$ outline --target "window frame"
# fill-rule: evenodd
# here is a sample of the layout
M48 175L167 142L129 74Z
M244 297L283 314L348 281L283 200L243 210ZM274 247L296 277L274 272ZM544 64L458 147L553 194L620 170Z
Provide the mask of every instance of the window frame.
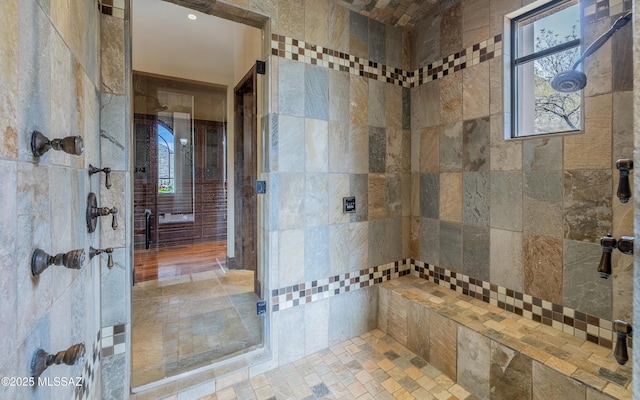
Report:
M509 89L504 91L509 97L509 106L504 108L509 110L510 117L504 119L510 124L510 129L505 134L505 139L520 139L540 137L551 135L575 134L584 131L584 113L582 108L580 119L580 129L541 133L533 133L525 134L518 132L519 118L518 110L521 100L521 96L518 92L518 76L517 69L520 65L577 47L580 56L582 52L583 39L582 34L582 17L580 9L580 20L579 24L580 32L579 38L536 52L517 58L518 52L519 23L531 17L572 2L576 0L551 0L542 2L538 1L520 9L506 16L508 22L504 24L508 31L504 36L510 40L507 46L509 50L509 62L504 65L509 68L508 75L504 80L504 84L509 84ZM579 92L581 99L580 107L584 107L584 93L582 88ZM582 69L582 63L577 69ZM580 0L576 4L580 5Z

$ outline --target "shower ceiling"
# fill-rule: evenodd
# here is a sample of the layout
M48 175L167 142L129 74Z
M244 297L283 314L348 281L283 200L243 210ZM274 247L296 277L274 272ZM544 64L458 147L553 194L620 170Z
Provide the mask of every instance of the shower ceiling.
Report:
M373 19L387 24L394 25L406 28L411 28L426 15L437 10L438 0L330 0L333 2L344 6L350 9Z

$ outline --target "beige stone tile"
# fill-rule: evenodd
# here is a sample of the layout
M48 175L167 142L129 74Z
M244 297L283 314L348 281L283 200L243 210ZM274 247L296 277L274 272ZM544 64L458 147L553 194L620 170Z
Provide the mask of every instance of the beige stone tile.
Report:
M489 63L484 62L467 68L463 71L463 120L472 119L489 115L490 111L490 94L489 85L490 81L489 70Z
M387 193L386 178L384 174L369 174L368 187L368 214L370 219L378 219L387 217Z
M393 393L398 390L402 388L402 387L397 381L392 378L389 378L380 384L388 391L388 392Z
M428 361L436 368L452 379L456 379L457 361L457 351L456 347L457 339L457 330L456 323L433 312L430 315L430 326L436 326L441 328L430 330L429 336L430 344L430 359Z
M440 127L429 127L420 131L420 140L419 144L420 152L419 156L420 158L420 172L439 172L439 147Z
M463 8L462 12L463 16L463 40L462 42L463 48L469 47L489 37L490 11L490 0L472 0L463 3Z
M593 97L588 97L584 99L584 133L568 136L564 138L564 168L568 170L573 169L605 169L610 168L612 152L611 146L612 140L612 97L610 93Z
M350 78L349 94L350 108L349 106L350 114L350 119L353 124L365 126L368 125L369 118L368 107L368 95L369 91L368 86L368 79L353 75L351 75Z
M522 233L496 229L490 229L490 272L491 282L504 287L521 292L523 285L523 256Z
M411 400L416 398L408 392L403 388L401 388L401 389L393 393L394 398L400 400Z
M325 47L329 45L328 21L329 9L327 0L316 0L312 1L305 1L304 4L305 20L304 27L305 31L304 40L309 43L311 43Z
M441 220L456 222L462 222L462 173L440 173L440 206L439 213Z
M525 235L523 251L524 259L524 293L556 303L562 303L562 240L558 239L540 236L533 236Z
M346 8L336 4L330 3L329 6L329 48L345 53L349 53L349 10Z
M462 120L462 116L463 102L462 97L463 89L462 74L458 73L455 73L439 79L440 83L440 123L443 124L453 123Z
M283 0L278 2L278 34L298 39L303 39L305 32L305 7L301 7L299 0Z
M496 114L490 116L490 167L492 171L518 171L522 169L522 151L523 141L519 140L505 140L505 122L503 114Z

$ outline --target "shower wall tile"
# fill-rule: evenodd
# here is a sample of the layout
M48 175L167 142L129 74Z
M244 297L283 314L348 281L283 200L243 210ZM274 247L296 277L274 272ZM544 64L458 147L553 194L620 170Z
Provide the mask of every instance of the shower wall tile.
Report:
M430 127L419 131L418 143L412 143L412 148L419 148L419 152L418 156L419 160L419 172L428 173L437 173L440 169L440 146L439 146L441 134L441 129L438 127Z
M462 251L463 245L462 224L440 221L439 250L440 248L439 265L445 268L449 268L455 271L462 272Z
M387 152L386 145L387 147L386 130L382 128L370 126L369 129L369 138L368 142L369 146L369 172L374 173L384 173L386 170L386 156Z
M304 117L306 101L301 101L302 96L306 99L305 90L305 65L296 61L280 58L278 67L278 91L279 95L278 100L278 109L281 116L286 115Z
M325 68L312 65L304 65L304 73L305 87L304 91L305 101L304 108L306 117L321 120L328 120L329 116L329 71Z
M351 196L349 174L330 174L328 178L329 182L329 224L337 224L348 223L350 219L350 214L343 212L343 198Z
M370 19L368 25L368 37L369 59L374 62L381 63L386 63L386 50L387 46L386 41L386 27L383 23Z
M385 121L386 108L385 89L386 83L376 80L370 79L368 87L368 117L369 115L368 125L375 127L386 127L386 119Z
M278 312L278 322L273 324L277 330L278 352L278 359L281 365L300 359L305 356L305 336L300 334L301 329L305 326L305 307L293 307L288 309Z
M305 164L305 170L308 172L328 172L329 162L329 142L328 125L327 121L312 119L305 119L305 131L304 144L305 148L303 153Z
M490 141L491 145L490 152L490 166L492 171L517 171L522 170L523 148L523 141L515 140L505 140L504 133L505 125L504 116L500 114L490 116Z
M490 84L489 63L484 62L467 68L462 72L463 78L463 118L466 120L486 116L490 114ZM477 1L486 1L484 0L474 0Z
M480 398L489 398L490 390L491 352L491 345L492 341L487 337L460 324L457 330L458 339L457 364L457 383L469 390Z
M125 55L125 46L124 42L125 34L124 20L119 18L101 14L101 25L100 29L101 37L105 38L109 37L109 43L101 46L100 60L109 60L109 62L100 62L101 70L101 79L102 83L100 90L105 93L118 94L125 94L127 82Z
M490 282L514 290L521 292L523 291L523 235L519 232L497 229L490 229Z
M305 175L298 173L281 173L278 177L278 197L279 201L278 216L278 225L280 229L287 229L300 228L303 226L305 214L304 201Z
M439 180L439 174L429 173L420 174L420 216L430 218L439 219L439 207L440 203L439 198L440 197L439 192L440 187Z
M490 146L490 119L486 117L464 121L463 128L463 170L473 172L485 172L489 170L490 154L489 156Z
M601 279L596 272L603 250L599 244L568 240L564 240L563 258L564 262L563 273L563 305L607 320L612 320L612 280Z
M494 228L498 228L516 231L522 231L522 217L523 213L522 206L522 172L495 172L490 174L491 181L490 184L490 226Z
M586 394L586 386L581 384L562 374L555 371L549 367L538 362L534 362L532 370L532 389L534 399L560 399L573 400L584 399Z
M505 15L520 8L524 5L522 0L490 0L489 6L491 11L490 20L490 35L492 36L504 33L504 15Z
M329 7L327 0L318 0L320 1L304 2L304 28L305 32L304 37L304 41L325 47L329 45L328 21Z
M7 38L0 43L0 50L3 55L0 65L3 75L0 81L0 100L4 106L0 109L0 156L25 160L33 160L30 144L30 136L25 133L37 130L47 134L51 123L51 81L51 41L52 29L49 19L35 2L15 2L15 6L6 4L7 9L3 11L0 37ZM18 19L18 4L20 9Z
M466 275L485 281L490 281L490 232L489 228L466 225L463 228L463 265L462 272Z
M462 223L462 173L440 173L440 202L439 215L441 220Z
M561 239L542 236L534 236L524 235L523 241L524 277L524 292L538 298L556 303L561 304L562 300L563 268L563 244Z
M613 197L612 185L606 184L613 181L611 170L588 170L584 171L564 171L564 235L565 239L579 240L594 243L600 239L595 235L610 233L612 228L612 206L611 202Z
M329 42L329 47L343 53L349 53L349 44L350 40L349 29L349 25L350 11L346 8L330 2L328 6L329 18L328 22Z
M633 92L628 91L626 92L613 92L613 122L612 131L613 139L612 160L613 168L615 168L615 163L618 159L627 158L632 158L633 150Z
M440 23L441 25L440 18L426 18L417 25L411 38L411 47L410 51L411 57L411 66L410 70L415 70L426 65L434 59L434 55L439 55L440 51Z
M560 137L547 137L545 138L534 138L523 141L523 167L525 171L548 171L561 170L563 165L562 152L563 139Z
M360 270L366 266L373 265L369 261L369 248L368 244L369 234L369 222L353 222L349 224L349 242L351 247L349 253L349 257L348 262L349 270L354 271Z
M403 92L403 88L399 86L384 84L385 96L384 95L385 105L384 116L386 127L400 130L401 129L408 129L403 127L402 120L402 112L403 100L402 96Z
M457 52L464 47L462 43L462 30L463 26L462 13L462 2L456 2L456 3L440 12L440 30L439 34L440 40L440 50L437 56L444 57Z
M440 92L440 80L434 80L412 89L411 94L411 129L421 129L427 127L440 125L440 96L433 95Z
M398 129L386 128L385 171L389 173L409 173L410 153L410 140L408 131L403 131Z
M125 398L125 394L126 392L125 387L127 366L126 361L126 355L124 353L105 358L101 365L101 381L102 398L106 400L115 400Z
M403 214L403 199L404 191L403 193L402 174L388 174L385 176L387 215L390 217L401 217Z
M429 264L436 265L441 265L440 258L440 224L439 220L434 219L420 218L418 221L418 231L419 259ZM448 250L450 247L445 246Z
M350 172L350 159L351 155L349 143L350 142L349 131L349 125L346 123L329 121L328 128L328 147L328 152L329 172L337 172L346 173Z
M288 230L281 230L279 233L279 243L281 244L279 248L279 274L280 278L278 286L283 287L296 284L300 282L304 282L305 274L305 269L300 267L304 265L305 259L305 229L292 229Z
M633 42L633 37L632 26L628 24L616 32L618 33L611 38L612 54L615 54L615 61L612 63L613 67L612 72L613 86L612 90L615 92L629 91L633 91L633 49L629 44ZM614 106L614 112L616 110Z
M38 21L44 19L37 6L31 2L20 2L14 1L3 4L3 12L0 18L0 37L6 38L0 42L0 51L3 55L0 61L0 101L3 106L0 110L0 156L10 158L18 158L18 144L19 118L18 110L23 108L21 99L19 95L19 89L24 78L19 72L21 65L25 68L33 69L32 61L36 53L34 49L36 42L29 32L40 32L34 28L27 30L20 29L27 23L39 28ZM33 81L28 83L29 86L39 84L41 80L38 74L32 75ZM24 43L24 47L20 46L27 38L29 43ZM23 51L27 57L22 55ZM20 10L25 8L29 10Z
M611 163L612 123L612 96L611 93L593 97L586 97L584 100L584 134L572 135L564 138L564 169L603 169L610 168Z
M532 360L523 354L492 340L491 346L490 384L491 396L497 399L507 399L511 398L524 399L531 399L532 393Z
M558 171L542 172L534 171L536 172L525 172L524 177L523 220L523 231L529 234L549 236L559 238L563 236L562 227L563 216L562 209L563 189L562 176L562 172Z
M283 156L278 158L278 171L285 172L303 172L305 165L305 139L306 135L305 130L305 119L283 115L278 116L277 144L278 154Z
M461 74L453 74L439 79L440 83L440 121L441 124L447 124L456 122L462 120L463 104L463 84Z
M378 291L373 286L341 295L330 297L329 315L332 317L329 320L329 345L334 344L359 335L374 329L377 327L377 295Z
M350 84L349 75L339 71L331 70L329 72L329 120L332 121L349 122L349 88Z
M439 141L439 154L440 172L462 172L462 157L463 135L463 122L460 121L456 123L443 126L442 129Z
M350 164L350 172L358 174L369 173L369 129L365 126L353 124L349 124L349 144L350 154L349 158Z
M355 12L351 11L349 18L349 33L350 37L349 42L349 54L363 58L369 58L369 51L368 47L369 41L369 20L364 16Z
M464 224L487 226L489 225L489 200L490 190L489 173L478 172L463 173L463 195L462 199L463 219Z
M501 113L504 111L504 98L503 100L504 90L503 86L504 80L505 62L502 56L488 59L490 79L490 114L493 115Z
M433 327L438 327L438 329L429 329L429 346L430 364L439 370L444 374L455 382L457 379L457 323L436 313L432 312L429 315L429 325Z
M369 218L369 176L368 174L350 174L350 192L352 196L355 196L356 200L356 213L351 215L351 222L356 222L367 221Z
M304 282L321 279L329 276L330 271L329 266L329 230L327 226L306 228L304 235L304 265L305 274Z
M304 38L305 30L305 8L301 6L300 2L295 0L279 0L277 5L278 23L278 34L290 37L300 38Z
M329 247L331 250L328 255L329 259L329 276L332 276L342 274L348 271L351 246L349 224L333 224L328 227L329 233Z
M589 97L611 92L612 88L612 41L607 41L591 56L586 58L583 65L585 74L589 77L588 84L583 90L584 96ZM590 43L607 30L611 25L608 18L589 25L584 34L586 43Z
M118 170L123 171L127 169L127 153L126 151L128 140L125 127L126 120L122 117L128 113L126 96L103 93L100 105L100 168L108 167L114 170ZM93 132L86 132L87 137L93 135Z
M386 32L386 47L385 51L386 55L386 64L395 67L405 69L409 66L403 66L403 30L399 27L388 25L385 26Z
M612 318L628 321L633 321L633 304L630 300L633 298L634 280L628 278L633 275L633 257L618 252L612 255Z
M312 226L327 225L329 218L329 208L328 187L329 185L328 174L318 173L309 173L305 175L304 196L304 219L301 223L305 226Z
M402 129L412 129L412 124L411 119L412 121L411 104L411 89L403 87L402 90Z
M8 229L3 229L0 233L0 268L3 278L0 282L0 311L6 321L12 321L12 323L3 323L0 330L0 365L6 364L10 354L14 352L20 337L17 333L17 323L13 323L17 318L19 314L17 313L19 301L17 287L16 265L18 265L17 250L18 239L15 234ZM21 203L18 199L17 194L22 192L19 187L19 173L15 163L8 161L0 160L0 171L5 187L0 193L0 202L3 206L3 211L0 215L0 227L18 226L19 220L17 216L21 207ZM26 276L28 271L20 271ZM29 188L32 194L35 188Z
M368 213L370 219L378 219L388 217L387 190L387 182L385 174L375 174L371 173L368 178Z
M96 262L101 275L101 289L100 291L102 308L101 317L101 327L123 324L127 322L126 309L126 304L129 296L128 291L126 262L127 252L127 248L116 248L113 253L114 266L111 268L107 268L107 258L105 255L99 256L99 260Z
M368 125L369 118L368 105L368 79L364 79L350 74L349 97L349 104L350 120L352 124L364 125Z
M319 301L308 304L305 311L304 324L305 340L304 338L305 348L305 354L312 354L328 347L329 343L328 338L329 334L328 330L330 315L329 316L330 301Z
M468 47L489 37L490 11L490 0L471 0L463 3L462 8L462 24L463 28L462 39L462 48Z

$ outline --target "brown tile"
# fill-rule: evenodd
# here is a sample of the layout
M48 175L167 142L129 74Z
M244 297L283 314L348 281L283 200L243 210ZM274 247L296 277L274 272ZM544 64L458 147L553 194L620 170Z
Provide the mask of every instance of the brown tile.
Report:
M429 318L430 326L436 326L440 328L429 331L429 347L430 357L428 361L436 368L443 372L447 376L455 381L457 374L457 324L453 321L441 316L436 313L431 313Z
M556 303L562 303L562 240L543 236L534 236L524 235L523 257L524 261L524 292L533 296Z

